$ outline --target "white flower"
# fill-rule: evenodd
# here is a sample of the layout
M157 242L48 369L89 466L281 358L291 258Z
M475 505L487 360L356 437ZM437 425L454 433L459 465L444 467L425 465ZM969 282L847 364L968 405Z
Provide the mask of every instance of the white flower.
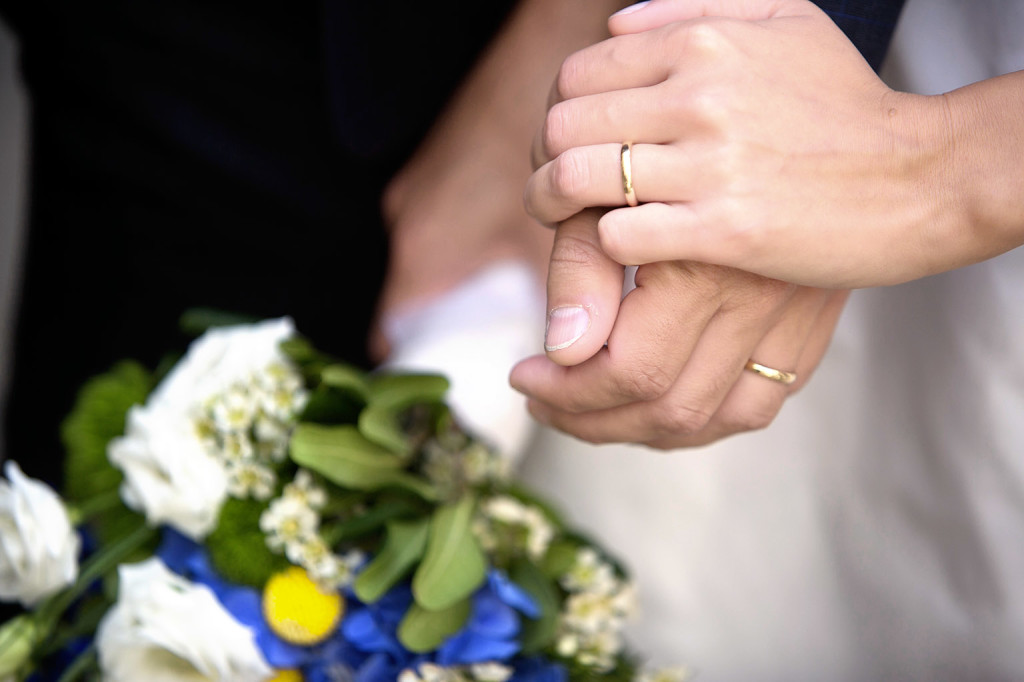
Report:
M473 528L486 551L509 542L513 543L511 549L524 552L533 560L539 560L546 552L555 533L555 529L540 509L534 506L529 506L510 496L498 495L485 500L481 505L482 513L490 523L476 523ZM515 536L510 538L509 531Z
M244 499L250 496L258 500L267 500L273 495L276 476L273 470L252 460L229 460L226 467L229 478L229 492L233 497Z
M319 524L319 515L311 508L299 500L289 497L283 497L273 500L268 507L261 515L259 523L260 528L267 536L266 542L269 548L275 551L279 551L292 547L297 547L305 543L308 538L315 535Z
M270 678L273 674L256 645L252 631L235 621L206 586L195 584L173 573L156 557L137 564L119 566L119 599L101 622L97 634L99 660L105 682L185 682L189 681L254 682Z
M596 550L590 547L583 547L578 550L572 568L561 578L560 582L565 589L571 592L585 591L609 594L618 588L618 582L611 564L602 560Z
M284 497L293 499L310 507L317 510L323 508L327 501L327 495L324 488L316 484L311 473L305 469L299 469L294 477L293 482L285 485L283 492Z
M474 679L478 682L505 682L513 675L514 669L496 662L485 662L471 665L470 669Z
M239 382L248 381L253 374L275 362L284 362L278 345L294 333L292 323L287 318L250 325L213 329L195 341L186 355L156 389L143 407L135 407L129 412L126 435L111 442L108 452L111 462L125 473L122 495L128 505L143 512L152 525L168 523L193 539L200 540L215 527L219 510L227 496L228 478L223 463L210 453L197 426L205 422L204 407L210 399L226 392Z
M0 599L7 601L17 599L27 608L74 582L77 577L80 540L72 527L66 511L58 495L48 485L24 475L15 461L8 461L5 466L6 481L0 480Z

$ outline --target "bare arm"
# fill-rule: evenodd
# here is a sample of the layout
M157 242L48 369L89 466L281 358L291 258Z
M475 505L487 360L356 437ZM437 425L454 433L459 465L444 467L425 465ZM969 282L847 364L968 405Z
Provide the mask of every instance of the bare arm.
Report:
M538 228L522 209L522 190L532 170L528 153L535 129L543 118L552 80L564 57L607 36L606 17L627 3L617 0L526 0L520 4L470 74L411 161L392 182L385 197L385 213L392 229L392 248L388 279L381 300L381 311L401 310L449 289L488 262L503 258L524 259L534 264L542 279L551 246L551 233ZM386 345L378 335L376 345L378 355L384 356Z

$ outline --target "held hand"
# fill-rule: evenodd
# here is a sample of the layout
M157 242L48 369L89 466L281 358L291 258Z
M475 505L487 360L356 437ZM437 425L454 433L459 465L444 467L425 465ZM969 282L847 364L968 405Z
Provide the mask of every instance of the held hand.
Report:
M616 207L599 220L600 247L614 260L629 265L681 259L735 267L768 277L812 286L846 288L899 282L978 259L984 255L961 248L965 238L948 217L957 214L941 148L947 137L941 99L896 93L883 84L836 25L811 3L800 0L777 0L772 2L656 0L638 10L614 16L609 24L615 37L571 55L560 69L555 99L532 151L537 168L524 194L528 211L545 224L556 224L588 206ZM631 142L632 181L639 207L625 207L619 152L624 141Z
M529 357L512 369L511 385L531 398L528 409L540 421L590 442L637 442L660 448L702 445L734 433L764 427L775 417L786 397L805 383L823 355L846 297L846 293L799 287L725 267L683 261L663 262L638 267L635 278L637 287L622 299L623 268L605 255L598 241L597 226L601 211L590 209L568 219L557 229L548 282L549 325L547 334L548 356ZM797 373L797 381L789 385L743 370L750 357L764 365Z

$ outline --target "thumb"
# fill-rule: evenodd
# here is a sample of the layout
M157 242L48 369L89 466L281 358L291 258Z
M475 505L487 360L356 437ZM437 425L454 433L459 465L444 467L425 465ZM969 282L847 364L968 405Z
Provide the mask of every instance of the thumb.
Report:
M556 231L548 273L548 313L545 337L545 349L549 358L560 365L576 365L591 357L605 345L615 321L622 296L624 267L609 258L601 248L597 226L602 210L588 209L573 216L560 224Z
M611 16L609 20L609 29L612 35L619 35L636 33L660 27L670 23L711 16L747 20L763 20L785 13L790 13L802 3L783 0L650 0L631 5Z

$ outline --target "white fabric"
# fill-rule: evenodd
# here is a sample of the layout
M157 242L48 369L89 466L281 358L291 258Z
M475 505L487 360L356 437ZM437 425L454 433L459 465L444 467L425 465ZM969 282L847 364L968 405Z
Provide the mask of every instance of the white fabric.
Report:
M545 296L536 273L524 263L502 260L487 267L450 292L402 311L394 312L383 320L382 328L393 350L385 366L401 370L439 372L445 374L451 382L448 400L455 414L479 436L489 441L512 459L517 459L536 428L525 409L525 398L509 387L508 374L518 360L541 351L544 331Z
M765 431L737 436L701 450L664 454L626 446L591 446L542 430L523 464L526 480L558 501L569 516L619 551L638 579L643 615L631 633L636 647L661 662L693 665L700 680L1024 680L1024 314L1024 250L1018 249L990 262L902 286L854 293L832 346L813 380ZM908 0L886 71L897 87L924 93L942 92L985 77L1024 68L1024 3L1014 0Z

